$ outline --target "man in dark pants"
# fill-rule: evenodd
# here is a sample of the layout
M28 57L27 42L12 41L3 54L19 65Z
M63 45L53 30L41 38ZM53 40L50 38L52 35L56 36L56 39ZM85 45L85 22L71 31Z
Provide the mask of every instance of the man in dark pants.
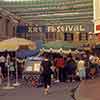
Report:
M44 86L44 94L47 94L48 92L48 90L51 84L51 76L52 72L51 68L52 64L50 60L49 60L47 55L46 55L44 60L43 60L41 64L42 68L42 73Z

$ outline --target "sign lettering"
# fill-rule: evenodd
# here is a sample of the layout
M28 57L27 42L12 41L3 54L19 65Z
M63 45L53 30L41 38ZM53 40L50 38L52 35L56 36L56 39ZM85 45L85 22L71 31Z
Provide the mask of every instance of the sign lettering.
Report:
M61 32L60 26L57 26L56 31L57 32Z
M48 32L74 32L85 31L85 30L84 26L80 25L68 25L64 26L48 26Z
M74 27L70 25L69 25L65 27L68 27L68 29L70 32L74 30L73 29Z
M79 26L76 25L73 30L77 32L78 31L80 31Z
M32 27L28 27L28 32L31 33L33 32Z
M37 27L33 27L33 32L38 32L38 28Z
M87 24L86 26L84 25L78 24L80 25L72 24L70 25L59 25L45 26L47 27L41 26L25 26L21 27L23 26L18 26L17 29L18 31L16 32L24 33L25 30L25 33L29 33L38 32L44 32L42 33L47 32L59 32L57 33L62 32L80 32L87 31L85 32L89 31L87 32L91 31L90 28L91 30L90 25Z
M64 26L61 26L61 32L65 32L65 30Z
M39 32L42 32L42 27L39 27Z
M80 27L80 31L85 31L85 29L81 24Z
M52 26L48 26L48 32L55 32L56 31L55 27Z

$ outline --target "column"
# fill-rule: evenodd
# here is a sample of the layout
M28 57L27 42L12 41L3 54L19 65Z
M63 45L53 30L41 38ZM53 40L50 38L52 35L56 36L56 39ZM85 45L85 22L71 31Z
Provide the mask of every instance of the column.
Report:
M73 41L75 42L79 42L79 35L80 33L79 32L75 32L74 34L73 32Z
M5 18L6 20L5 16L2 16L1 23L1 30L0 37L1 39L5 39L6 37L6 31L5 22Z
M1 40L2 28L2 18L3 18L0 14L0 40Z

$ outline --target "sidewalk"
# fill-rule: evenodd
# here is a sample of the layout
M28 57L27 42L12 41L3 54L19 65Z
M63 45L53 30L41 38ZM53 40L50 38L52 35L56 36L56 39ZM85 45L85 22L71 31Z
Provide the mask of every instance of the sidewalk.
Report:
M76 96L77 100L100 100L100 78L97 78L93 80L89 80L83 81L81 82L79 87L76 92Z

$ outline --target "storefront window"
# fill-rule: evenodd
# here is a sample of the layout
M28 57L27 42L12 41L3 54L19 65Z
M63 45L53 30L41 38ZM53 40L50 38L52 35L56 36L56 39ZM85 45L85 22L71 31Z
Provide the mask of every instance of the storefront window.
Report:
M54 36L52 32L50 32L49 34L48 32L49 38L49 40L53 40L53 36Z
M45 39L48 40L48 32L45 32Z
M88 40L88 33L80 33L80 37L79 35L80 40Z
M73 34L71 33L64 33L64 40L67 41L72 41L73 39Z

